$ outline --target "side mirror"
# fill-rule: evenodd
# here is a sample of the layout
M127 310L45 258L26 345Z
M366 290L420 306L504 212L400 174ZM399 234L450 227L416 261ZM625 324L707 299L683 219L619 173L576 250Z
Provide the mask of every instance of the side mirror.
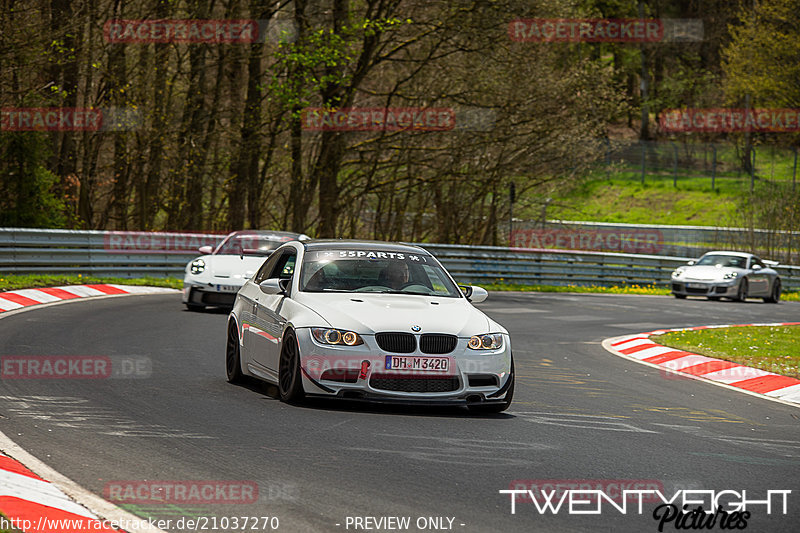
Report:
M754 264L752 267L753 270L756 271L761 270L762 266L758 264Z
M691 266L693 265L697 262L693 260L690 261L686 264L689 266Z
M213 248L212 247L208 245L204 245L204 246L199 247L198 251L202 254L204 255L208 255L212 253L213 252Z
M469 285L464 286L459 286L459 287L470 302L474 303L478 303L482 302L486 300L488 296L488 292L481 287Z
M286 295L291 282L291 279L270 278L263 281L258 285L262 293L270 295L278 295L276 294Z

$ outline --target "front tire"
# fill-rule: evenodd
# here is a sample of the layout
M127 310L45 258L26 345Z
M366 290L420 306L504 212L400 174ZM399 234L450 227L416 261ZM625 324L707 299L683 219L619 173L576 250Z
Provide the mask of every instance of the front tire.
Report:
M514 363L512 358L511 373L510 378L511 382L504 399L501 403L485 404L477 404L468 406L469 411L478 414L498 414L508 409L512 403L515 384L515 376Z
M743 302L747 299L748 291L748 282L746 278L744 278L740 282L735 300L739 302Z
M239 344L238 330L235 321L231 320L228 330L228 335L226 345L226 374L228 382L233 383L240 383L244 381L244 376L241 370L240 345Z
M684 294L673 293L674 297L678 299L686 299L686 295Z
M196 312L200 312L204 311L206 307L205 305L201 305L189 303L185 303L186 307L188 311Z
M283 338L283 346L280 357L279 366L279 392L280 400L287 403L295 403L303 399L304 393L300 368L300 360L298 344L293 333L287 332Z
M776 278L773 284L771 295L768 297L764 298L764 301L768 303L779 303L782 289L781 286L781 282L779 278Z

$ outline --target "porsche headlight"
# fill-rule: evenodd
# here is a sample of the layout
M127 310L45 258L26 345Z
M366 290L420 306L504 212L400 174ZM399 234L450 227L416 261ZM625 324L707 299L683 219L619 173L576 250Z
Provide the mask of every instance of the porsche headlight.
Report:
M502 334L497 333L493 334L487 334L472 336L469 341L468 346L470 349L477 350L493 350L501 348L503 345L503 339Z
M311 328L312 334L315 340L322 344L355 346L363 343L363 339L355 332L330 328Z
M728 280L736 279L738 277L739 273L737 272L728 272L724 274L723 279Z
M686 270L682 267L678 267L675 271L672 272L671 277L673 278L677 278L681 276L684 272Z
M190 265L190 273L196 275L202 273L205 269L206 264L204 260L200 259L195 259L197 260L192 261Z

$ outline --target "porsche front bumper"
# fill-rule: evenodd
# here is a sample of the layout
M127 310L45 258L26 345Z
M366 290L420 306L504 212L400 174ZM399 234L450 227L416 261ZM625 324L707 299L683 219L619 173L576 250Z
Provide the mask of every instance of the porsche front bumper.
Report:
M732 298L737 295L738 287L738 280L727 280L719 282L705 281L679 280L672 280L671 285L672 293L685 296L727 297Z

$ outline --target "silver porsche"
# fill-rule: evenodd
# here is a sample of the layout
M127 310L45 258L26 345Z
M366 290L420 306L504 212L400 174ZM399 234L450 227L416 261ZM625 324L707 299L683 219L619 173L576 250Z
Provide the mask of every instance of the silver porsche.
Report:
M291 402L310 396L348 398L382 402L425 403L464 405L477 412L501 412L510 406L514 390L514 370L509 332L472 305L487 298L487 292L479 287L458 285L435 257L420 247L382 242L335 240L290 241L277 249L238 293L228 320L226 351L227 380L237 382L248 376L276 385L281 400Z
M687 265L678 267L671 275L671 284L672 294L677 298L685 298L689 296L704 296L711 300L726 298L739 301L752 297L762 298L765 302L776 303L781 299L781 281L779 275L772 267L777 266L777 262L761 260L753 254L728 251L710 251L696 261L691 261Z

